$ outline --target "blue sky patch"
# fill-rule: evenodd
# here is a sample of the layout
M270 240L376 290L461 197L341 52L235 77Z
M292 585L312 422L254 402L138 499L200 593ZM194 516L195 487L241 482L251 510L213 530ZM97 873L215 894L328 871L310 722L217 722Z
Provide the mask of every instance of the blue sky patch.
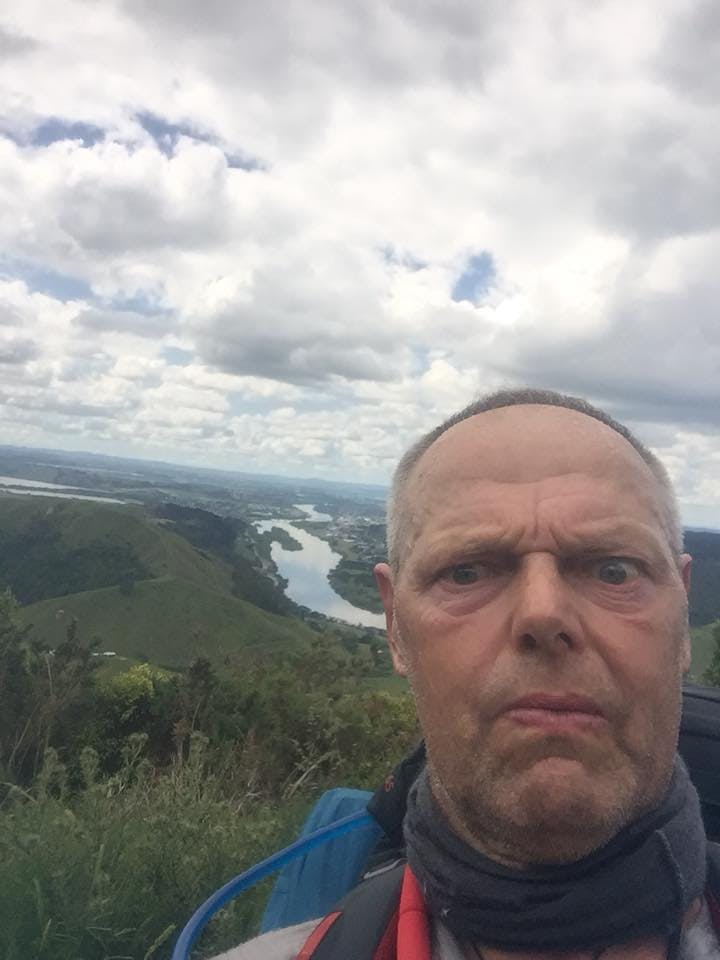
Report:
M137 120L145 130L154 140L160 150L169 158L173 155L178 139L183 136L205 143L220 146L218 138L211 133L185 123L173 123L159 116L149 112L137 113ZM225 156L228 167L236 169L253 170L262 169L262 164L255 159L239 151L231 152L223 151Z
M391 245L382 248L382 254L383 258L386 262L401 266L412 271L423 269L429 265L426 262L416 257L411 253L407 251L399 251Z
M19 279L25 282L30 291L46 294L64 302L77 299L92 300L94 296L88 282L73 276L56 272L48 268L29 263L6 262L0 262L0 271L11 279Z
M42 121L34 130L29 141L34 146L47 146L53 143L66 140L81 141L84 147L91 147L104 139L105 133L102 129L94 125L81 122L68 121L53 116Z
M182 135L202 142L212 143L215 139L209 134L201 131L187 124L180 123L176 124L149 112L137 113L137 119L143 128L154 140L161 151L168 157L172 156L178 140Z
M475 304L484 296L493 284L496 276L494 262L491 253L484 251L470 257L467 262L463 271L457 279L451 293L452 300L456 302L468 301Z
M164 348L161 353L162 358L171 366L188 366L193 360L195 355L191 352L180 348L170 346Z

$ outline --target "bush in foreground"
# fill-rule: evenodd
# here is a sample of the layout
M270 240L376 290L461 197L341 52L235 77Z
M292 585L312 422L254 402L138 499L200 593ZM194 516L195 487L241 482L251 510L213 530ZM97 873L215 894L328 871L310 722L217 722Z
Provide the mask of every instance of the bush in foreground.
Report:
M217 887L294 836L308 806L307 796L279 807L257 798L227 795L220 774L207 771L204 739L195 735L187 763L157 777L142 759L142 738L129 743L124 766L116 776L103 782L93 782L96 757L88 748L81 759L88 783L72 798L65 793L65 771L51 750L32 792L13 791L0 817L0 954L7 960L121 960L158 960L169 957L174 940L193 910ZM196 957L210 956L244 940L256 930L268 889L266 884L237 899L217 917L198 946Z
M217 887L293 838L310 805L324 788L339 784L373 787L416 739L416 719L408 696L366 689L367 665L324 638L298 651L254 652L217 670L206 660L198 660L182 675L141 664L122 674L103 675L73 627L56 651L44 651L17 625L12 598L0 594L0 845L0 958L18 960L165 960L189 915ZM211 956L253 935L269 888L248 891L221 913L199 945L197 958Z

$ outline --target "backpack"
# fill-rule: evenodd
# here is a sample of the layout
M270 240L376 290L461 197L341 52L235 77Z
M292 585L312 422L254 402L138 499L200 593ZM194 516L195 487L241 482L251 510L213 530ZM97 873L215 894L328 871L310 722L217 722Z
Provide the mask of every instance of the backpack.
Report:
M375 793L344 788L336 788L323 794L312 809L300 832L300 838L359 809L366 809L372 819L372 825L335 838L288 864L280 873L268 901L260 927L262 933L326 915L341 897L357 885L362 879L404 858L404 842L402 831L408 792L425 762L425 747L422 741L410 755L404 758L386 778Z

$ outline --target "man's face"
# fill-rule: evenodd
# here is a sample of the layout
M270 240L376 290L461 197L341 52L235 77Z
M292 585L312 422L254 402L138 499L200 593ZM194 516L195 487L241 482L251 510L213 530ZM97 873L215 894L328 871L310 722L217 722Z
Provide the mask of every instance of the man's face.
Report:
M533 405L500 409L473 417L448 430L419 460L408 484L408 535L397 577L384 564L375 569L387 613L391 650L397 671L409 676L427 746L432 789L456 829L479 849L510 864L576 860L606 842L624 825L657 803L667 787L677 743L682 672L690 665L685 603L690 558L676 564L664 533L659 490L647 466L626 441L604 425L574 411Z

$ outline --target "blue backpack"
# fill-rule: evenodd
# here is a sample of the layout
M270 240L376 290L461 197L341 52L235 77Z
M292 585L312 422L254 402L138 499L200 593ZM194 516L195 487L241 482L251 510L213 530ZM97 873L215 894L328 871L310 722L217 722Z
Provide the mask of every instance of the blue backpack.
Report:
M358 884L365 873L404 857L404 841L402 829L408 791L425 762L425 746L423 741L393 769L375 793L339 787L323 794L311 811L301 831L300 840L356 814L361 825L350 832L335 836L286 865L279 875L263 916L261 933L325 915L349 891Z
M383 835L381 826L374 819L363 822L356 830L330 839L309 853L287 864L279 875L265 910L261 925L261 933L295 924L314 917L321 917L328 913L339 897L359 881L371 853ZM371 792L347 788L335 788L323 794L312 809L299 835L301 839L354 813L365 810L372 796Z

